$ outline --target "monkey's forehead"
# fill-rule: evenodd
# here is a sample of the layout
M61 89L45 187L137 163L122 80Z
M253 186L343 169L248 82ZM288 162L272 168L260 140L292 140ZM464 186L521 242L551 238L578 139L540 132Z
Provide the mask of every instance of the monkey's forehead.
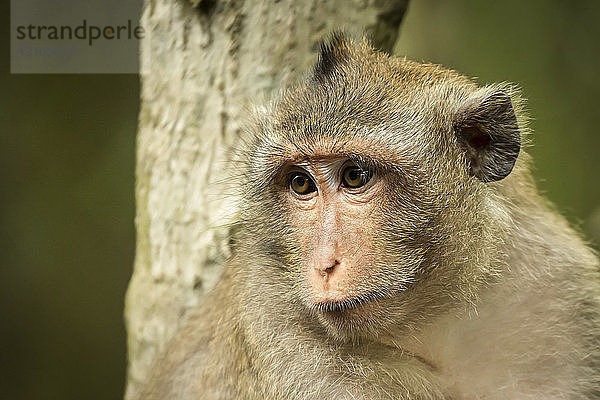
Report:
M452 118L459 106L458 102L440 100L433 102L427 97L446 98L453 97L442 87L429 88L437 93L426 94L427 90L422 89L409 96L402 97L403 88L359 88L351 81L347 81L347 86L341 83L327 87L310 88L308 84L279 102L264 118L263 133L258 138L257 152L270 154L273 162L293 162L334 156L352 158L393 167L402 167L409 160L415 161L423 158L440 139L451 131L453 124Z
M346 135L332 135L326 131L317 132L311 131L298 131L294 134L278 131L264 132L260 135L250 148L246 158L249 167L247 171L267 181L284 171L286 165L294 165L339 159L350 159L377 170L386 171L412 171L422 169L427 161L426 154L432 152L425 150L429 143L422 144L422 140L406 140L392 132L379 131L385 127L345 131Z
M326 131L331 135L341 131L353 130L364 127L375 127L386 124L428 126L447 115L453 114L470 95L477 90L477 85L467 78L453 71L435 65L418 63L382 54L363 44L355 44L345 50L348 55L342 60L329 66L326 72L316 66L311 75L298 85L282 93L272 104L270 118L277 125L276 129L289 132L308 131Z
M378 157L396 162L397 155L409 152L417 143L420 150L427 147L432 135L439 136L452 129L453 119L461 104L460 98L466 99L469 95L456 92L444 85L417 86L409 87L399 85L393 86L379 82L375 85L358 86L361 83L349 78L328 84L308 83L283 97L264 115L263 126L269 143L280 149L279 153L290 159L317 157L327 154L352 154L371 152Z
M351 135L342 141L330 136L320 135L313 137L311 141L297 140L282 140L278 146L279 151L270 153L270 162L279 164L307 162L340 158L347 159L352 159L374 167L387 168L403 168L412 157L408 157L411 149L409 144L403 147L399 144L392 146L384 140L379 140L375 137Z

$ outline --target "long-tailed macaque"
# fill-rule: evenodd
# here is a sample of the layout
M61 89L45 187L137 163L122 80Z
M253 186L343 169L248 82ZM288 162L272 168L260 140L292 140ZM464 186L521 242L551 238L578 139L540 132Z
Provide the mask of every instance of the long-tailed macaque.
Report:
M268 106L257 111L246 132L240 156L243 166L234 253L217 287L181 329L158 362L141 399L206 399L215 400L334 399L600 399L600 283L598 259L569 225L536 190L530 171L530 160L521 145L528 132L521 100L515 88L506 84L481 86L452 70L389 56L373 49L366 41L355 41L338 34L322 46L318 62L303 82L285 91Z

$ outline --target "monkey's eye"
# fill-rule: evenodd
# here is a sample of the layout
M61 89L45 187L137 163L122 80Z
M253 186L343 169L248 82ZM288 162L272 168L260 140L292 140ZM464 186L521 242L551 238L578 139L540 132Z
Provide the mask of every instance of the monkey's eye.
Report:
M372 176L372 172L369 170L361 167L357 165L350 165L343 170L342 177L342 183L344 187L351 188L358 188L363 186L368 183Z
M311 193L316 191L316 187L314 183L310 177L306 173L298 172L293 172L290 176L290 186L293 191L298 194L303 195Z

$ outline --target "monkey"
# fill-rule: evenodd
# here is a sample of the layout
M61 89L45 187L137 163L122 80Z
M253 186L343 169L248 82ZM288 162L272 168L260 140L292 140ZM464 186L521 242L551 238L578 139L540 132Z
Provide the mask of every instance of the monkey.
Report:
M317 61L302 81L283 90L273 101L253 113L240 145L239 216L235 223L234 251L216 287L176 334L154 369L139 399L208 399L215 400L352 399L600 399L600 282L598 257L580 236L536 189L531 172L532 161L524 149L529 133L523 100L517 88L509 84L482 85L450 69L391 56L375 49L368 41L336 33L322 43Z

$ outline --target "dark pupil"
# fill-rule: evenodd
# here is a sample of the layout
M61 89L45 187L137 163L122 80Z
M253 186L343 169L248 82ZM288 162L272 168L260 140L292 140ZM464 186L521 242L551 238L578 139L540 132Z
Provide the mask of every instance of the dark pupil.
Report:
M359 179L359 172L357 169L353 169L349 171L348 176L350 180L350 181L354 181L358 179Z
M297 176L296 179L296 185L301 188L305 185L306 181L304 177L300 176Z

